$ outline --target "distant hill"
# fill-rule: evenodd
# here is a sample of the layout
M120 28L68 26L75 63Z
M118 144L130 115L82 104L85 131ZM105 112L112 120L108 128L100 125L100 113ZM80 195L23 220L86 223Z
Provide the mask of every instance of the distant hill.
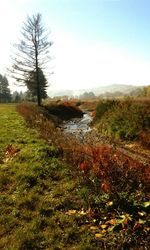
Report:
M93 88L82 89L74 90L68 90L70 89L62 90L64 89L56 90L52 90L48 93L50 97L59 96L77 96L81 95L85 92L93 92L96 96L110 92L108 93L111 93L120 92L124 94L128 94L140 88L142 88L145 86L124 85L126 84L111 84L113 85L100 86Z
M101 86L96 88L92 88L94 89L92 90L96 95L103 94L107 92L113 93L117 92L121 92L125 94L128 94L134 90L136 90L138 87L139 89L139 87L131 85L116 84L112 84L112 85L105 86Z

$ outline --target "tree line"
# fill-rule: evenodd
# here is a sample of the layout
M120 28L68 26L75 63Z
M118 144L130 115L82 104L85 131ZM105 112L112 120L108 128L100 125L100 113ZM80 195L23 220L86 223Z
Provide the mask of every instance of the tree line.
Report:
M16 91L16 90L11 92L8 79L7 78L5 75L0 74L0 103L17 103L23 101L36 101L36 99L35 88L31 89L31 86L29 86L28 90L24 92L20 91ZM44 100L47 96L48 98L46 91L45 92L43 88L42 97ZM43 80L45 83L44 79L45 79L42 73L40 75L41 82L43 78Z

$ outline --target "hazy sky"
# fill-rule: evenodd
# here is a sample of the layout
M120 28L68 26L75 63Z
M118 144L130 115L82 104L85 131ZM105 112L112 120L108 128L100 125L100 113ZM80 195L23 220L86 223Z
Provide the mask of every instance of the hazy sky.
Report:
M7 73L4 69L10 65L10 57L12 44L18 42L20 35L21 26L27 15L31 15L40 12L42 15L43 21L46 27L51 29L50 40L54 41L51 51L51 55L56 58L51 63L54 67L55 74L50 78L51 88L65 88L74 89L90 87L116 83L126 84L143 85L150 84L150 0L6 0L0 2L0 8L1 12L0 19L0 73Z

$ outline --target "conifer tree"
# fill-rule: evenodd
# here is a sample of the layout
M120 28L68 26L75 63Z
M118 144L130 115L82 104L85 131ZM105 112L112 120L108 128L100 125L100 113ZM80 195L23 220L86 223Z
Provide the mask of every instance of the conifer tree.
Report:
M6 78L7 77L0 74L0 103L12 102L11 101L11 92L10 92L8 79Z
M38 13L30 17L28 16L26 21L23 25L21 33L22 37L19 44L15 44L14 49L15 47L14 55L12 58L13 62L12 69L10 69L11 75L13 77L20 83L25 84L32 93L36 94L37 98L37 102L40 107L42 99L46 91L47 83L44 87L44 91L42 86L43 82L40 77L44 77L43 69L45 65L50 59L49 54L49 49L52 44L53 43L48 41L48 36L49 34L44 27L42 23L42 15Z

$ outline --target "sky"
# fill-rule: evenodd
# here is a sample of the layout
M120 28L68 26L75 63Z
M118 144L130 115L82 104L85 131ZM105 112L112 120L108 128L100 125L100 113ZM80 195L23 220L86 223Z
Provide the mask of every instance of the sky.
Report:
M30 16L37 13L41 13L43 22L45 27L51 30L49 40L54 42L50 49L50 54L52 59L48 66L49 72L54 71L54 73L49 79L50 90L61 89L82 89L113 84L129 84L138 86L150 84L150 17L149 13L150 9L150 0L6 0L0 2L0 8L1 12L0 19L0 74L7 74L6 68L11 67L12 62L10 58L12 51L13 44L19 42L21 27L28 14ZM18 90L18 86L14 85L14 80L9 79L10 85L12 90Z

